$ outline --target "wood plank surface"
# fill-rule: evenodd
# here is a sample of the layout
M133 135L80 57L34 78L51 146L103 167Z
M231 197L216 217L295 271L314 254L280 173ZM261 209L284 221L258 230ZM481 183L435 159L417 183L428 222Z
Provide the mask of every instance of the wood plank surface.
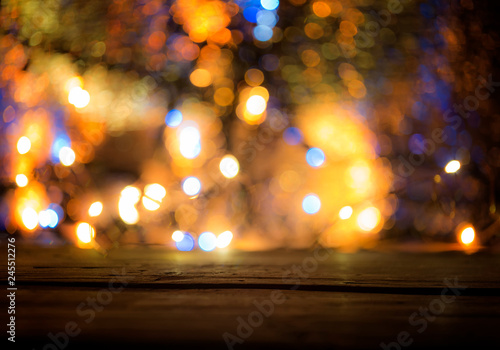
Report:
M83 250L72 247L56 247L46 248L21 246L17 248L16 278L18 290L16 299L17 345L21 349L53 349L54 342L47 334L62 335L69 322L80 330L79 335L67 337L67 349L88 349L100 344L110 349L147 348L193 348L228 349L224 334L237 337L231 348L238 349L256 348L381 349L381 342L388 344L397 341L398 333L408 332L409 349L445 348L466 346L475 347L478 342L498 348L500 337L497 330L500 325L500 255L488 252L469 255L459 252L429 253L387 253L363 251L353 254L320 251L224 252L177 252L158 247L129 247L112 250L106 256L92 250ZM251 335L237 332L242 319L251 330ZM460 286L454 295L446 286L454 284ZM7 307L5 299L0 302L3 311ZM418 314L423 310L434 310L429 314ZM393 343L391 349L399 348ZM273 296L279 299L275 304Z

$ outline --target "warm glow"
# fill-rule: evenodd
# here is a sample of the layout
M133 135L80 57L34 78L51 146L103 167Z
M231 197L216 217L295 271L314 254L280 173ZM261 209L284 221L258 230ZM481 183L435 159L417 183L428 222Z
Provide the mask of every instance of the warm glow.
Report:
M140 190L136 187L132 186L126 186L121 192L120 197L125 200L131 204L135 204L139 201L141 194Z
M69 93L73 88L77 87L81 88L83 85L83 81L81 77L76 76L69 79L68 80L65 85L65 91Z
M226 231L218 235L216 242L216 246L219 248L226 248L230 244L233 237L233 235L231 231Z
M18 140L17 145L17 149L20 154L26 154L31 148L31 142L29 138L25 136L23 136Z
M91 242L92 240L95 236L95 229L89 224L85 222L82 222L77 225L76 232L78 238L81 242L86 244Z
M87 106L89 104L90 100L90 94L85 90L78 86L72 88L71 89L68 96L68 102L73 105L77 108L83 108Z
M75 152L69 147L62 147L59 153L59 158L62 165L67 166L71 166L74 162L76 158Z
M445 172L448 173L455 173L460 169L461 165L459 161L455 160L451 161L445 166Z
M357 220L358 226L364 231L370 231L372 230L379 224L381 215L378 209L374 207L371 207L364 210L358 215Z
M460 238L463 244L469 245L470 244L474 241L475 237L475 232L473 228L471 227L466 227L461 233Z
M17 176L16 174L16 180L15 178L16 183L19 187L23 187L27 186L28 182L28 179L26 175L22 174L18 174Z
M199 154L201 150L201 144L200 139L201 139L199 131L196 127L192 126L188 126L181 130L179 136L180 148L180 152L185 158L190 159L196 158Z
M118 206L120 218L127 224L131 225L136 224L139 220L139 214L135 206L139 201L141 196L141 193L139 189L133 186L127 186L122 190Z
M233 156L231 155L227 155L222 158L222 159L219 166L220 170L224 177L229 178L233 178L238 174L239 170L239 163L237 159Z
M22 212L22 220L23 224L28 230L32 230L36 228L38 224L38 220L39 221L37 212L32 208L28 207Z
M166 195L166 191L164 187L158 184L150 184L145 187L144 194L142 201L143 206L148 210L154 211L160 208L160 205L163 199Z
M201 183L199 179L195 177L187 177L183 182L182 187L184 192L189 196L194 196L196 195L200 192L201 188Z
M119 200L119 214L121 219L127 224L131 225L136 224L139 220L139 214L137 210L133 204L131 204L122 198L122 199Z
M181 231L177 230L173 232L172 236L172 240L174 240L176 242L181 242L184 238L184 233Z
M103 206L102 202L98 201L95 202L90 205L88 212L88 213L90 217L95 217L99 216L102 212L103 208Z
M193 71L190 76L190 80L192 84L198 87L205 87L209 86L212 82L212 76L210 72L208 70L199 68Z
M340 219L344 220L348 219L352 216L353 212L353 211L352 207L348 206L344 206L346 207L341 208L339 212L339 215Z
M263 96L258 95L253 95L247 100L246 104L246 108L249 113L255 115L259 115L263 113L266 109L267 105L267 103Z

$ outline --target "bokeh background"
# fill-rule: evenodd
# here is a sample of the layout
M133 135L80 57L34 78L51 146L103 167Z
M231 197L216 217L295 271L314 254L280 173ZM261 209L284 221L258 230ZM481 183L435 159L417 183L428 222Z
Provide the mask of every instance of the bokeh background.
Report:
M124 244L157 244L184 251L229 249L262 250L282 247L307 248L318 244L350 251L375 247L382 242L452 243L467 251L497 243L499 226L497 213L500 122L498 111L498 30L493 1L307 0L198 0L30 1L2 1L0 20L0 83L1 183L0 230L40 245L70 244L105 251Z

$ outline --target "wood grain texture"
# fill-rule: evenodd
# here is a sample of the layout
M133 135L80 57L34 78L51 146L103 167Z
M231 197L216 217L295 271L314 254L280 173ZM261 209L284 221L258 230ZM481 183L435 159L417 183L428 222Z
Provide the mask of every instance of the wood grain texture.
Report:
M69 338L68 349L84 349L100 344L111 349L148 348L192 348L227 349L223 334L227 332L238 337L238 317L248 321L249 315L258 311L256 304L266 303L274 292L284 294L282 303L274 304L268 317L263 316L262 321L241 344L235 344L234 349L262 348L285 349L311 348L320 349L381 349L380 344L396 341L398 333L407 331L412 339L411 349L446 348L486 344L498 348L500 340L497 330L500 325L500 267L499 254L481 253L470 255L456 252L438 253L397 253L363 252L348 254L333 252L323 262L315 259L314 251L237 252L176 252L156 247L132 247L117 249L104 256L94 251L67 247L46 248L21 246L17 250L17 330L21 348L43 349L46 344L51 343L48 333L56 334L63 331L68 322L75 322L82 331L79 335ZM438 305L447 282L456 279L461 286L467 286L451 303L441 303L446 307L431 321L427 321L425 331L419 332L423 324L411 325L409 317L420 309ZM128 284L122 291L110 293L110 280L118 287L121 279ZM88 298L97 302L100 311L88 306ZM94 310L95 316L89 323L89 309ZM5 310L5 300L0 305Z

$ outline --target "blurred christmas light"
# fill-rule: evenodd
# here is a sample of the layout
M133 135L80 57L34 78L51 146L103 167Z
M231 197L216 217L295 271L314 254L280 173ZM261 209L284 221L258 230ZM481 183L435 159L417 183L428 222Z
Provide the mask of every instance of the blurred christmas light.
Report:
M320 210L321 206L321 202L318 196L314 194L310 194L306 196L305 196L302 203L302 207L304 211L308 214L314 214L318 212Z
M183 191L189 196L196 196L201 190L201 183L199 179L195 177L188 177L183 181L182 186Z
M90 243L95 236L95 230L91 224L85 222L81 222L77 224L76 229L76 234L79 241L86 244Z
M51 228L55 228L58 225L59 221L59 216L57 212L55 210L51 209L48 209L44 212L48 214L49 220L48 226ZM61 216L62 218L62 215Z
M283 136L284 139L287 144L292 145L296 145L302 142L303 136L302 137L302 133L299 128L293 127L289 127L284 131Z
M59 153L59 158L62 165L67 166L71 166L74 162L76 158L75 152L69 147L62 147Z
M137 187L133 186L127 186L121 191L120 195L121 199L125 200L131 204L135 204L139 201L141 194L141 192Z
M121 192L118 207L120 217L126 224L133 225L139 222L139 214L135 206L139 202L141 195L141 191L137 188L133 186L126 186Z
M224 177L229 178L233 178L238 174L239 170L239 163L235 156L229 155L225 155L221 160L219 166L219 168Z
M98 201L92 203L89 208L88 213L90 217L95 217L99 216L102 212L103 208L103 206L102 202Z
M38 215L39 219L39 223L42 228L50 227L51 228L55 228L59 222L59 218L57 212L52 209L46 209L48 210L41 211Z
M31 148L31 142L29 138L25 136L23 136L18 140L17 145L17 149L20 154L26 154Z
M65 85L65 91L69 94L72 89L77 87L82 88L83 86L83 80L81 77L77 76L76 76L67 80L67 81ZM69 101L70 103L72 102L70 101Z
M172 233L172 240L174 240L176 242L181 242L184 238L185 235L184 234L182 231L177 230Z
M467 227L463 229L460 235L460 239L462 243L466 245L470 245L475 239L475 232L473 227Z
M83 108L87 106L89 104L90 100L90 94L85 90L78 86L76 86L71 89L68 96L68 102L73 105L77 108Z
M381 216L380 212L377 208L373 207L369 207L361 212L358 216L357 219L357 223L360 229L364 231L371 231L379 224Z
M214 233L210 232L204 232L199 236L198 241L198 245L202 250L207 251L211 251L215 249L216 247L217 242L217 238Z
M279 0L262 0L260 1L263 8L267 10L275 10L279 5Z
M27 186L28 182L28 179L26 175L22 174L18 174L15 179L16 183L19 187L23 187Z
M344 206L346 207L341 208L339 212L339 215L340 219L344 220L348 219L352 216L353 212L353 211L352 207L348 206Z
M144 191L144 195L142 198L142 204L147 210L154 211L160 208L160 205L163 199L166 195L166 191L164 187L159 184L150 184L145 187Z
M190 251L194 248L195 242L194 238L189 233L185 233L183 236L182 240L178 241L176 241L176 248L180 251Z
M307 151L306 156L306 160L309 165L313 167L317 167L322 166L325 160L325 155L323 151L321 149L317 148L312 148Z
M37 212L33 209L33 208L29 207L23 210L22 215L22 221L24 226L29 230L34 230L37 226L39 221Z
M165 118L165 124L170 127L172 128L176 127L180 125L183 119L182 113L179 110L175 109L171 109L167 114Z
M456 160L451 160L445 167L445 172L448 173L455 173L459 170L461 166L460 162Z
M233 235L231 231L227 231L223 232L217 236L216 245L219 248L226 248L230 244L233 237Z
M193 126L187 126L181 130L179 135L180 147L180 152L185 158L190 159L196 158L200 153L201 151L200 134L197 128Z
M253 95L248 99L246 103L246 107L249 113L253 115L259 115L263 113L266 109L267 105L267 103L263 96L257 95Z
M40 211L38 215L40 227L45 228L49 226L51 220L50 213L49 213L46 211Z

